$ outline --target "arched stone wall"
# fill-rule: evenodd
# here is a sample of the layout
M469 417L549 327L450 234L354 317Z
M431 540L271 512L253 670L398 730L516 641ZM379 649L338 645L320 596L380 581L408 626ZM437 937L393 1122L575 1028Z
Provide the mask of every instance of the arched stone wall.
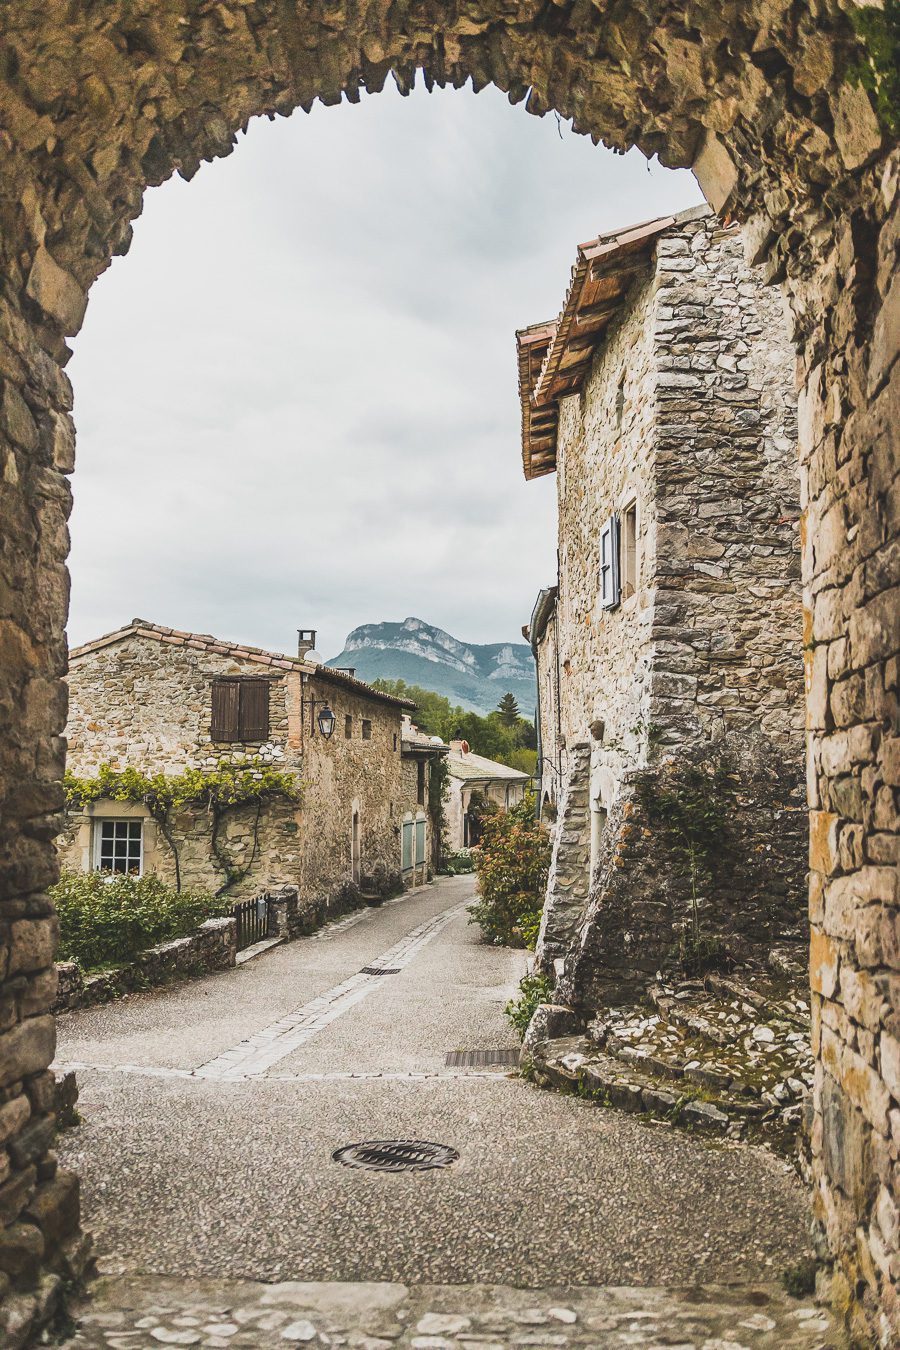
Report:
M0 1219L15 1235L3 1260L27 1286L39 1261L62 1268L75 1214L72 1184L54 1176L49 1115L53 920L44 890L53 881L63 756L67 528L74 443L65 341L82 323L88 287L114 253L125 251L144 187L231 150L236 130L251 117L380 89L391 70L406 89L420 66L429 83L493 82L536 113L552 108L618 149L636 144L671 165L692 165L712 204L744 220L748 255L789 291L795 327L804 494L810 746L812 973L816 1053L815 1204L840 1272L835 1291L885 1341L899 1333L900 929L896 876L900 738L897 734L898 334L898 155L883 135L868 97L844 78L857 51L841 0L292 0L71 0L21 0L4 8L0 114L2 291L0 297L0 481L4 529L0 552L0 887Z

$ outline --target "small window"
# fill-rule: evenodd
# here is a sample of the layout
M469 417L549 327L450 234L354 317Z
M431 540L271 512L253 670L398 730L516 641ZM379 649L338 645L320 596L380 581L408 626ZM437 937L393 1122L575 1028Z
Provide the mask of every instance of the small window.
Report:
M346 739L352 739L353 723L353 718L351 714L345 714L344 733Z
M637 550L637 503L632 503L622 512L621 557L622 599L626 599L635 594L638 585Z
M371 720L366 719L362 719L362 739L369 740L372 738L372 725Z
M619 573L619 519L617 515L612 515L602 528L600 536L600 599L602 608L613 608L618 605L620 598Z
M622 427L625 401L625 377L624 373L620 377L617 389L615 407L615 421L616 431L620 432Z
M418 818L415 823L415 863L418 865L425 863L426 853L426 822L424 818Z
M142 875L143 853L143 821L139 819L99 820L94 824L94 866L95 870L138 876Z
M269 735L269 680L254 678L225 678L212 680L212 710L210 736L213 741L229 741L254 742L267 740Z
M396 731L393 735L393 748L395 752L398 747L398 737Z
M425 805L426 778L426 766L424 760L417 761L417 803L420 807Z

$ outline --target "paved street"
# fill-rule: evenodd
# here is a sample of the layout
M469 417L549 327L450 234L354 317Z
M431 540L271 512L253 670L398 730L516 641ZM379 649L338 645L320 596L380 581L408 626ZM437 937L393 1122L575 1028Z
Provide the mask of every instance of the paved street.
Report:
M756 1328L743 1328L737 1341L747 1345L822 1345L821 1326L807 1307L805 1321L787 1300L790 1334L802 1339L770 1339L786 1327L773 1288L781 1271L807 1250L807 1203L785 1164L760 1149L706 1143L700 1138L540 1090L502 1071L445 1068L448 1051L515 1047L502 1010L524 967L522 954L481 945L464 904L472 897L472 878L447 879L376 910L365 910L309 938L280 946L234 970L60 1018L59 1066L79 1065L81 1125L61 1138L62 1161L83 1176L86 1220L99 1246L103 1272L96 1318L85 1323L76 1345L285 1344L289 1318L273 1318L272 1291L245 1282L393 1282L408 1286L395 1305L425 1317L422 1286L431 1288L429 1307L442 1306L441 1286L508 1287L509 1298L470 1291L472 1307L497 1298L509 1308L515 1286L674 1286L736 1283L770 1308ZM459 1160L447 1169L398 1175L350 1169L331 1161L335 1148L366 1139L425 1138L459 1150ZM588 1323L559 1321L527 1343L542 1345L595 1344L570 1337ZM485 1324L475 1336L495 1344L525 1344L526 1322L508 1333ZM437 1347L452 1343L426 1331L398 1343ZM233 1333L203 1331L213 1307ZM188 1304L205 1310L198 1321L163 1326L166 1317L197 1317ZM551 1293L534 1294L528 1307L552 1307ZM305 1292L282 1296L285 1307L304 1307ZM600 1316L605 1295L595 1289L590 1316ZM371 1333L392 1344L404 1329ZM457 1289L455 1312L465 1311L466 1296Z

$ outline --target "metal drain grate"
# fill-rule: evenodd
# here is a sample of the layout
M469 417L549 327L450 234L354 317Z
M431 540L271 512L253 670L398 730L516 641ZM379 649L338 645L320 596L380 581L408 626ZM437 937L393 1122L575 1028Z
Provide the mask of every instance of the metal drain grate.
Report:
M449 1146L418 1140L381 1140L360 1143L342 1147L332 1153L332 1160L354 1168L395 1172L409 1170L428 1170L446 1167L459 1159L459 1152Z
M452 1068L470 1068L494 1066L515 1067L519 1064L520 1052L517 1047L476 1050L459 1050L446 1053L445 1067Z
M363 967L360 973L371 975L391 975L400 973L400 968L386 968L374 966Z

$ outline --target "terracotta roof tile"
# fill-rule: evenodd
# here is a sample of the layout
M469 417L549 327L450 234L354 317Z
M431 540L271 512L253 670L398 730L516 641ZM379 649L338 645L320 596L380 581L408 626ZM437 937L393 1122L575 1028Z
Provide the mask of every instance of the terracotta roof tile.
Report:
M127 626L70 649L69 658L70 662L131 637L138 637L209 652L218 655L224 655L285 671L298 670L312 677L350 689L361 697L409 709L415 709L417 705L412 701L396 697L375 689L364 682L332 668L307 662L302 658L268 651L262 648L228 643L211 635L185 632L136 618Z
M675 216L669 215L606 234L579 245L563 307L556 321L531 326L517 332L520 401L522 413L522 453L525 478L531 479L556 470L556 443L559 399L580 390L591 365L596 348L624 302L636 277L648 267L655 241L667 229L710 212L705 208L692 208Z

